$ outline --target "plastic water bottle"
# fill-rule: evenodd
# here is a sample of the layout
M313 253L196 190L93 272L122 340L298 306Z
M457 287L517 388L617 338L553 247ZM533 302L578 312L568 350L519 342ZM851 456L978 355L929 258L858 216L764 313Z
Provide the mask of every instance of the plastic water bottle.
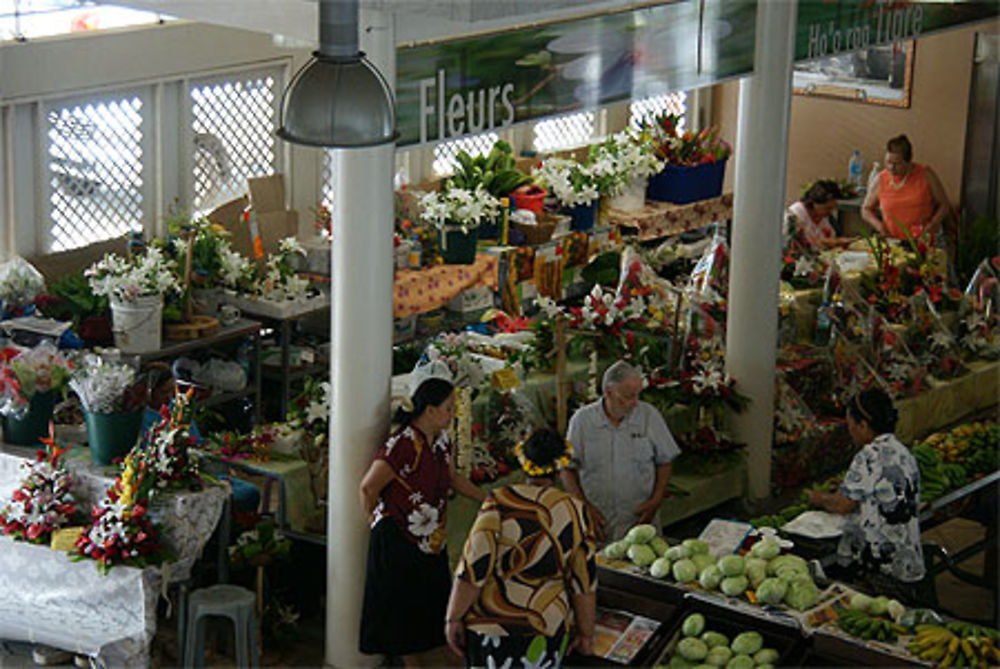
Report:
M849 182L855 186L859 192L864 188L864 184L862 175L863 171L863 161L859 149L854 149L849 162Z
M818 346L825 346L829 344L832 324L828 311L830 307L825 300L817 311L814 335L814 344Z
M411 244L409 252L409 267L412 269L420 269L421 265L422 247L419 235L414 235L411 241Z

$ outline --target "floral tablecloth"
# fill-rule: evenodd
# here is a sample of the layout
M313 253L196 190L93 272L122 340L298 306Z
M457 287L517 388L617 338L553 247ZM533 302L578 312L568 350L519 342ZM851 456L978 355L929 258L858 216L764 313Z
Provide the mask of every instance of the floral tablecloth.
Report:
M606 222L617 226L638 229L640 241L652 240L703 227L717 221L724 221L732 218L733 193L727 193L717 197L680 205L663 202L648 201L640 211L623 211L615 209L609 209L606 216Z
M400 318L423 313L442 307L466 289L478 286L486 286L494 290L497 284L498 257L491 255L477 254L475 262L469 265L453 264L446 264L419 270L401 270L396 273L394 285L394 317Z

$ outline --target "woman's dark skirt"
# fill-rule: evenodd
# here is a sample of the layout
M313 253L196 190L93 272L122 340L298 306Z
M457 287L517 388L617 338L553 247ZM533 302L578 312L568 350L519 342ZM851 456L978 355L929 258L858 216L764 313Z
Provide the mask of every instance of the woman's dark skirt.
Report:
M404 655L422 652L445 644L444 630L446 609L451 585L447 551L443 550L436 555L428 555L408 540L391 518L384 518L372 529L367 559L367 567L361 625L360 652L368 654Z

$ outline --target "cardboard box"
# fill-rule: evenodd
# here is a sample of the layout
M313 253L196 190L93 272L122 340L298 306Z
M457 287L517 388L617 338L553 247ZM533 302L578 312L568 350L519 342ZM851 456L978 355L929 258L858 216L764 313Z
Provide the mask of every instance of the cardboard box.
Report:
M464 290L457 296L450 301L447 306L448 310L463 313L468 313L489 308L493 306L493 290L486 286L475 286Z
M283 175L277 174L272 176L248 179L249 196L243 196L223 204L208 214L209 220L222 226L230 233L230 243L233 249L248 257L263 261L267 255L277 251L280 240L298 234L298 211L285 209L285 192ZM249 205L255 220L259 236L260 248L256 250L251 231L252 226L243 220L243 213Z

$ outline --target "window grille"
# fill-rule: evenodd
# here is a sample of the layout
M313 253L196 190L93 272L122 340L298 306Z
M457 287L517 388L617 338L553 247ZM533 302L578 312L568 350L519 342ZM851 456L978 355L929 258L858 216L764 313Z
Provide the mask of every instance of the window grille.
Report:
M321 183L320 200L321 204L331 210L333 203L334 190L333 175L333 155L332 150L325 150L323 156L323 165L321 177Z
M437 177L453 173L457 164L456 155L463 150L473 156L488 153L499 138L498 133L486 133L472 136L437 144L434 148L433 172Z
M630 104L630 119L629 128L639 129L646 118L650 118L665 112L675 113L683 117L687 110L687 95L684 91L654 96L640 100L635 101ZM681 125L683 126L683 119Z
M596 116L594 112L581 112L538 122L534 127L534 139L533 144L536 151L545 152L578 147L589 143L593 137L595 130Z
M246 178L274 174L279 168L275 136L278 94L281 77L280 68L275 68L265 72L259 71L195 81L190 84L191 128L194 134L194 146L192 156L192 208L197 211L204 211L243 194L246 190Z
M144 210L143 185L144 170L142 145L144 132L143 101L139 96L121 95L101 100L44 105L46 171L48 187L48 210L51 226L46 251L60 251L119 236L130 230L141 230Z

